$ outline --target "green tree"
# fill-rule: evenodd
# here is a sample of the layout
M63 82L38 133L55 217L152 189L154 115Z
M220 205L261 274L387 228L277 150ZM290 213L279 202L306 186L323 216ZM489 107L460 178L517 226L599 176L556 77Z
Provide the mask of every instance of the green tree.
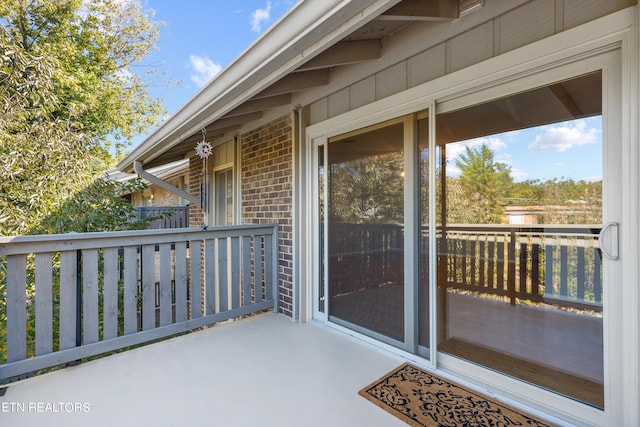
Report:
M513 182L510 174L511 170L509 166L503 163L495 161L493 151L484 143L477 149L473 149L467 146L464 153L456 160L456 166L461 170L460 183L468 199L472 201L474 211L475 223L500 223L503 216L503 204Z
M330 178L331 197L330 204L332 219L339 222L360 223L403 223L403 159L402 154L396 153L387 154L358 159L338 164L332 166Z
M0 6L0 158L0 235L24 234L38 227L39 222L59 212L64 213L63 205L74 197L78 191L93 185L96 175L112 161L110 151L120 153L129 145L132 138L157 122L162 112L159 100L152 99L147 92L149 75L139 72L140 61L155 46L159 25L143 12L138 2L108 0L4 0Z

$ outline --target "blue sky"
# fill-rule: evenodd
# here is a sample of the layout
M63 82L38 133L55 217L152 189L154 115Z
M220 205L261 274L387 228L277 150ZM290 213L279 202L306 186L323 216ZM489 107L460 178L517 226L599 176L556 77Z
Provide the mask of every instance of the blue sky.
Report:
M145 64L157 68L159 75L153 83L151 94L164 100L164 108L172 115L190 99L212 78L246 49L270 26L289 10L297 0L141 0L144 10L154 9L156 20L164 21L158 42L158 49L145 59ZM601 117L596 117L490 136L448 146L448 174L454 176L459 173L455 167L455 159L464 149L464 145L475 147L485 143L494 151L496 160L507 163L511 168L513 178L517 181L533 179L571 178L575 180L600 180L602 175L601 158ZM134 146L145 139L145 135L134 140Z
M511 175L516 182L531 179L555 179L570 178L574 180L597 181L602 180L602 116L598 116L504 133L447 145L447 176L459 176L460 172L455 165L456 158L465 151L465 145L475 149L485 143L494 153L494 160L510 165Z
M144 63L157 69L160 74L153 83L151 94L164 100L164 106L170 115L174 113L200 90L207 82L232 61L297 2L293 0L140 0L144 11L153 9L155 13L155 20L164 21L165 25L161 27L157 50L144 59Z

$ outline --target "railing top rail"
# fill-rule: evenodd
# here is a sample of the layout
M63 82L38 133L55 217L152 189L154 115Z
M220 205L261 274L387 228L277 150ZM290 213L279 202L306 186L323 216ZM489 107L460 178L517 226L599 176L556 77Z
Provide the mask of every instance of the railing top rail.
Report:
M493 224L489 225L483 224L448 224L445 228L449 231L487 232L504 231L514 231L518 233L553 234L597 234L601 231L602 225L591 224L579 225L527 225L505 224ZM438 230L443 229L439 225Z
M162 210L173 209L188 210L190 206L186 205L167 205L165 206L137 206L134 208L141 210Z
M239 237L260 234L272 234L277 226L276 222L266 224L249 224L228 226L212 227L206 229L198 228L188 228L101 232L40 235L17 236L11 237L0 237L0 255L9 255L24 254L36 252L46 252L65 251L103 247L113 247L168 243L183 241L202 240L225 237Z

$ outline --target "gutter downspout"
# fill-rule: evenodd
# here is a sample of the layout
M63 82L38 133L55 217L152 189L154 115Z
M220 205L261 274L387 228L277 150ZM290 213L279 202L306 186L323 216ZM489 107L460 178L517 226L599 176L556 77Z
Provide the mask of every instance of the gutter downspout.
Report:
M134 171L142 178L171 192L176 194L182 198L187 200L192 203L196 206L199 206L200 200L196 197L191 194L184 191L164 181L158 177L151 174L144 170L143 167L142 162L136 160L134 163Z

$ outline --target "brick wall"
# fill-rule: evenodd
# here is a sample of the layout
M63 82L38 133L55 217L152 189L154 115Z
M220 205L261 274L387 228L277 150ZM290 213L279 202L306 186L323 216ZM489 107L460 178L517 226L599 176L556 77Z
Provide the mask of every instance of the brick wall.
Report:
M198 156L190 158L189 169L189 188L188 192L196 197L200 197L200 188L202 168L202 161ZM190 203L189 208L189 227L201 227L204 223L204 211L200 208L199 204Z
M177 206L181 205L181 201L180 197L176 194L168 190L153 184L149 186L149 189L153 195L153 199L152 206ZM178 188L182 188L181 185L181 181L180 177L175 177L175 178L164 180L168 183Z
M241 181L242 203L241 208L243 223L252 224L276 222L279 226L279 302L280 312L293 317L293 257L292 238L293 156L292 143L293 129L290 117L285 116L241 136L240 156L241 160Z

